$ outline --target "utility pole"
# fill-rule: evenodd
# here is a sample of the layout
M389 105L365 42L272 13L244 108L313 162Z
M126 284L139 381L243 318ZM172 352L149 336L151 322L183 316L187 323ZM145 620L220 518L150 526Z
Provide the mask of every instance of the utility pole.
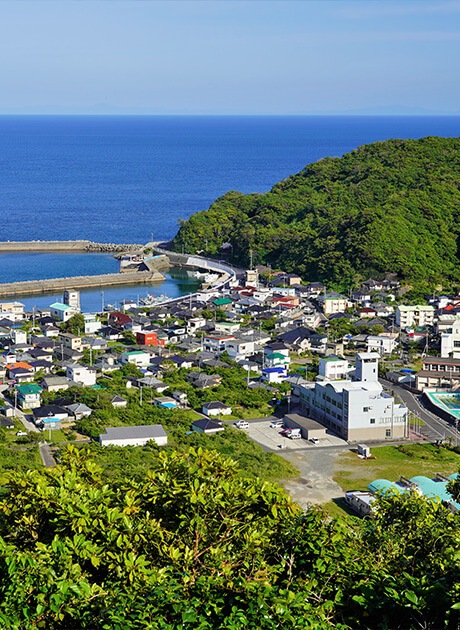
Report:
M143 387L142 389L142 384L140 384L140 406L142 407L142 391Z
M104 311L104 291L101 292L102 308L102 314Z
M253 252L251 248L250 250L250 270L252 270L253 266Z

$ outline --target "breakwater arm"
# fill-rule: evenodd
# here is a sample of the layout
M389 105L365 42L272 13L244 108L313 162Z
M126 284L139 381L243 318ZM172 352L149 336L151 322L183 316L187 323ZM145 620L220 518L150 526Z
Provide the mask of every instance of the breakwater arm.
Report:
M135 244L98 243L86 240L52 241L45 241L8 241L0 242L0 253L15 252L46 252L50 251L61 252L105 252L112 253L139 250L143 248L143 245Z
M166 277L158 271L145 271L137 272L116 273L87 276L80 276L8 283L0 284L0 298L15 298L20 296L35 295L46 293L62 292L66 289L78 289L119 285L136 284L143 284L155 282L162 282Z

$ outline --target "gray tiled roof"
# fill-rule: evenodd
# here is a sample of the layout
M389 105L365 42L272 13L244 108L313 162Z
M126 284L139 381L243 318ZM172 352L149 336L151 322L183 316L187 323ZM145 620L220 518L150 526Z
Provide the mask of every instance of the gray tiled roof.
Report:
M139 426L107 427L105 433L100 436L102 442L106 440L129 439L136 439L165 437L167 434L161 425L141 425Z

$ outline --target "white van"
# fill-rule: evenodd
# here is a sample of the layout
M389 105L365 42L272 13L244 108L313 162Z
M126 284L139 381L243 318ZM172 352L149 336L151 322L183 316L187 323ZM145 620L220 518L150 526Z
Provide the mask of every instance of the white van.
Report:
M243 420L240 420L234 423L237 428L240 429L247 429L249 428L249 424L247 421Z

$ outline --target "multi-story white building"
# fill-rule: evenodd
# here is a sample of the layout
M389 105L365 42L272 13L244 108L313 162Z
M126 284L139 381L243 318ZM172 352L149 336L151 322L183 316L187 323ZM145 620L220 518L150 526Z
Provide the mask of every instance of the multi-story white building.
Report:
M78 364L73 365L67 366L66 371L66 376L80 385L88 387L93 387L96 383L96 379L97 371L95 367Z
M0 312L2 315L2 317L8 317L12 321L16 321L24 319L24 304L16 301L12 302L0 302Z
M319 360L319 369L318 380L341 380L346 379L349 371L349 361L336 355L330 355Z
M395 350L397 343L396 339L392 337L384 335L369 335L366 340L368 352L378 352L380 356L392 354L391 353Z
M414 327L431 326L434 324L434 318L435 310L433 306L425 305L399 305L396 310L396 324L402 329Z
M225 342L225 349L231 358L235 361L239 360L244 359L253 354L255 350L255 346L254 341L249 339L239 338L235 338L229 340Z
M450 357L456 359L460 359L460 318L452 320L450 328L446 328L441 334L441 357L445 358Z
M317 299L325 315L328 316L332 314L345 311L348 305L348 299L344 296L338 293L334 292L329 292L319 296Z
M84 330L85 334L92 334L98 331L102 326L101 322L97 319L95 314L91 313L83 313L84 321Z
M378 367L379 355L375 353L358 353L356 361L355 380L323 380L300 387L301 408L305 414L327 426L347 440L356 441L372 439L401 438L406 435L407 408L394 402L394 398L385 393L378 379Z

